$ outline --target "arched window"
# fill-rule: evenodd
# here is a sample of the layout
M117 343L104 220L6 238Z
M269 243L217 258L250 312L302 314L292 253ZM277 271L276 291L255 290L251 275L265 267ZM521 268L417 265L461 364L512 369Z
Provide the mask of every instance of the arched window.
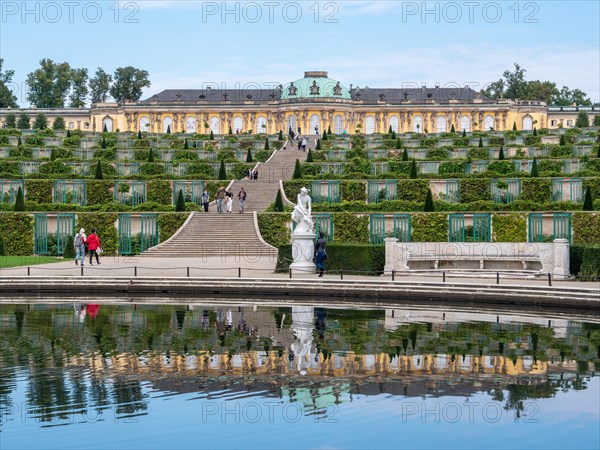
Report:
M220 122L218 118L216 117L212 117L210 120L209 124L210 130L211 132L212 130L213 134L220 134Z
M533 121L531 116L525 116L522 121L522 129L525 130L532 130L533 128Z
M374 117L370 116L369 115L366 119L365 124L365 133L368 134L373 134L375 131L375 121Z
M241 117L235 117L233 121L233 130L231 130L235 133L239 133L243 132L243 121Z
M471 121L469 117L465 116L462 116L460 122L460 130L463 131L470 132L471 130Z
M309 134L319 134L320 132L320 119L319 115L315 114L313 114L310 118L310 130Z
M148 117L141 117L139 123L139 130L143 132L145 131L149 131L150 129L149 125L149 121Z
M293 114L288 116L288 129L287 131L289 132L290 128L295 134L297 130L296 119L295 114L294 116Z
M484 131L489 131L495 129L495 122L493 117L488 115L488 116L485 117L484 122Z
M423 131L423 124L422 117L420 116L415 116L412 121L412 126L413 132L419 133Z
M334 118L334 133L339 135L343 134L344 129L343 122L343 117L340 115L336 115Z
M447 131L447 122L445 116L441 116L436 119L436 132L439 133L443 133Z
M171 118L169 117L165 117L163 120L162 127L163 133L167 133L168 131L173 132L173 123Z
M196 133L196 119L192 117L189 117L186 121L186 133Z
M389 123L388 130L390 126L391 127L393 132L394 132L398 133L399 127L399 122L398 117L394 116L393 116L389 118Z
M113 120L109 117L107 117L103 119L103 124L102 131L104 131L105 127L107 132L112 132L113 130Z
M266 118L262 116L259 116L256 120L256 132L257 134L262 133L266 133L267 131L267 127L266 129L267 123Z

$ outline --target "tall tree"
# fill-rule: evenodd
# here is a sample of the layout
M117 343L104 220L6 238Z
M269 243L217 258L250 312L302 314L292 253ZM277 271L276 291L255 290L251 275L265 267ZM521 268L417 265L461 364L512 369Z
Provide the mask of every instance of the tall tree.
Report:
M85 106L86 101L89 91L87 83L88 83L88 71L85 67L80 69L73 69L71 75L71 82L72 87L70 97L69 96L70 101L69 106L73 108L79 108Z
M94 77L90 79L89 83L89 87L91 96L91 103L95 103L106 102L109 95L110 87L111 83L113 79L111 75L105 72L102 68L98 68L96 72Z
M575 124L576 127L581 128L589 127L590 125L589 117L586 111L580 111L577 116Z
M38 113L35 118L33 128L39 130L43 130L47 128L48 121L46 115L42 113Z
M525 80L525 74L526 70L522 68L519 64L515 63L515 68L514 72L509 71L511 70L506 70L503 74L506 84L505 97L512 99L516 99L525 98L527 91L527 83Z
M592 104L591 100L587 98L587 94L579 89L570 90L567 86L563 86L560 91L559 95L555 98L554 104L558 106L569 106L573 104L581 106L591 106Z
M65 128L65 123L64 118L59 116L54 121L52 127L55 130L64 130Z
M30 124L30 119L28 115L24 112L23 112L19 114L19 117L17 127L19 129L30 129L31 125Z
M548 81L533 80L527 83L527 88L526 93L524 98L530 100L539 100L544 102L548 104L552 104L559 93L555 83Z
M149 75L147 71L128 66L126 67L121 67L116 69L114 76L114 82L110 90L110 94L117 102L132 101L136 101L140 99L142 95L142 89L151 86L149 79Z
M8 108L6 107L16 108L18 107L17 103L17 97L13 93L8 86L12 81L14 74L14 70L7 70L3 72L2 68L4 59L0 58L0 108Z
M5 127L8 128L17 128L17 123L16 125L17 118L15 113L10 113L6 115L5 119Z
M27 97L28 101L34 106L40 108L64 108L66 98L71 85L72 71L68 63L56 63L50 59L42 59L40 62L40 68L28 74L26 82L29 90Z

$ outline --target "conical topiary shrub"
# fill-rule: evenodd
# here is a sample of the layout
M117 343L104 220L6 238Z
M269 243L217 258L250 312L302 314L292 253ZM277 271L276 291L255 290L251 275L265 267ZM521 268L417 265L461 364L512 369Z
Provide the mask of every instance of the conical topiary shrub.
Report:
M63 258L68 259L74 259L75 257L74 241L74 237L72 236L68 236L64 249L63 256Z
M107 147L106 140L104 136L103 136L101 144L101 148L104 149L108 148Z
M396 132L392 130L391 137L391 139L395 140L397 137Z
M389 135L391 135L393 131L391 125L389 125L388 132Z
M531 173L531 177L539 177L539 169L537 159L535 156L532 162Z
M428 190L424 205L424 212L431 212L435 211L435 208L431 189L428 189Z
M307 155L306 162L314 162L313 159L313 154L311 149L309 149Z
M103 178L103 175L102 168L100 160L97 161L97 162L95 174L95 179L100 180L104 179Z
M233 131L231 125L230 125L228 130L228 134L231 135L233 135Z
M321 140L319 139L317 139L316 150L320 150L322 149L321 146Z
M462 137L467 137L466 130L467 129L463 129L462 133Z
M324 131L323 134L323 139L325 142L328 138L326 131Z
M455 133L455 128L454 124L451 125L451 129L450 131L451 133Z
M18 141L17 145L18 147L22 146L22 141L20 136L18 137Z
M402 161L409 161L409 157L407 149L405 148L403 152Z
M265 138L264 150L270 150L270 147L268 138L269 137Z
M591 190L589 186L587 186L585 193L583 208L584 211L592 211L594 210L593 201Z
M166 132L167 134L171 134L171 126L169 125L168 124Z
M275 200L273 210L277 212L282 212L284 209L283 201L281 193L281 190L278 189Z
M561 134L559 144L560 146L564 146L566 145L566 141L565 136L564 134Z
M182 189L179 189L178 196L177 195L176 209L174 209L178 212L181 212L186 211L186 208L184 196Z
M23 193L21 186L19 186L14 207L14 211L25 211L25 205Z
M478 145L479 148L483 148L483 141L482 137L480 137Z
M209 138L210 140L214 140L214 135L212 129L210 132Z
M104 133L108 132L106 122L103 126L103 131Z
M142 137L141 130L138 130L137 139L142 139Z
M221 160L221 162L219 170L219 174L218 179L221 180L225 180L227 179L227 175L224 161L225 160Z
M69 128L67 131L66 137L71 137L71 133Z
M148 162L154 162L154 153L152 148L149 149L148 158Z
M330 135L332 134L331 127L329 126L328 125L327 134Z
M410 178L413 179L417 179L418 177L418 171L417 164L414 158L413 158L410 171Z
M401 143L400 138L397 138L396 141L395 148L397 149L401 149L402 147L401 148Z
M182 147L186 150L189 149L189 145L187 137L184 142L184 147Z
M503 148L503 146L501 146L499 151L499 155L498 160L505 160L505 156Z
M537 136L538 134L536 128L537 127L534 127L533 132L533 136Z
M252 153L250 147L247 152L246 161L248 163L252 163L253 161Z
M278 139L279 141L283 141L284 137L283 139L283 134L281 130L279 130Z
M516 122L517 121L513 122L513 126L512 130L515 131L517 131L517 127Z
M293 175L293 179L301 179L303 178L301 166L300 161L297 159L296 159L294 172Z

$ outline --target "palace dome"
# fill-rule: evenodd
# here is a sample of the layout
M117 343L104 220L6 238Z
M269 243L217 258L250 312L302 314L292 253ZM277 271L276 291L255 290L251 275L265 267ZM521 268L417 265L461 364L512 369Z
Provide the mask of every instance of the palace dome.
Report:
M328 98L337 99L351 99L350 93L348 89L338 81L328 78L328 73L321 71L311 71L305 73L303 78L292 82L284 87L281 93L281 99L285 100L296 99Z

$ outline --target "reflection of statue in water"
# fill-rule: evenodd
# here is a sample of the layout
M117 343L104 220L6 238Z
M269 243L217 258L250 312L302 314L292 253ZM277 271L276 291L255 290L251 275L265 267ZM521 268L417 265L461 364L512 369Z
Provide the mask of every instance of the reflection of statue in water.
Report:
M297 225L294 231L294 234L301 233L313 233L313 227L314 227L311 215L311 199L306 188L302 187L300 193L297 198L297 203L292 214L292 219Z
M311 350L313 342L314 318L314 307L292 307L292 321L291 328L297 340L291 344L291 349L297 364L297 369L302 375L306 375L306 369L311 365Z

